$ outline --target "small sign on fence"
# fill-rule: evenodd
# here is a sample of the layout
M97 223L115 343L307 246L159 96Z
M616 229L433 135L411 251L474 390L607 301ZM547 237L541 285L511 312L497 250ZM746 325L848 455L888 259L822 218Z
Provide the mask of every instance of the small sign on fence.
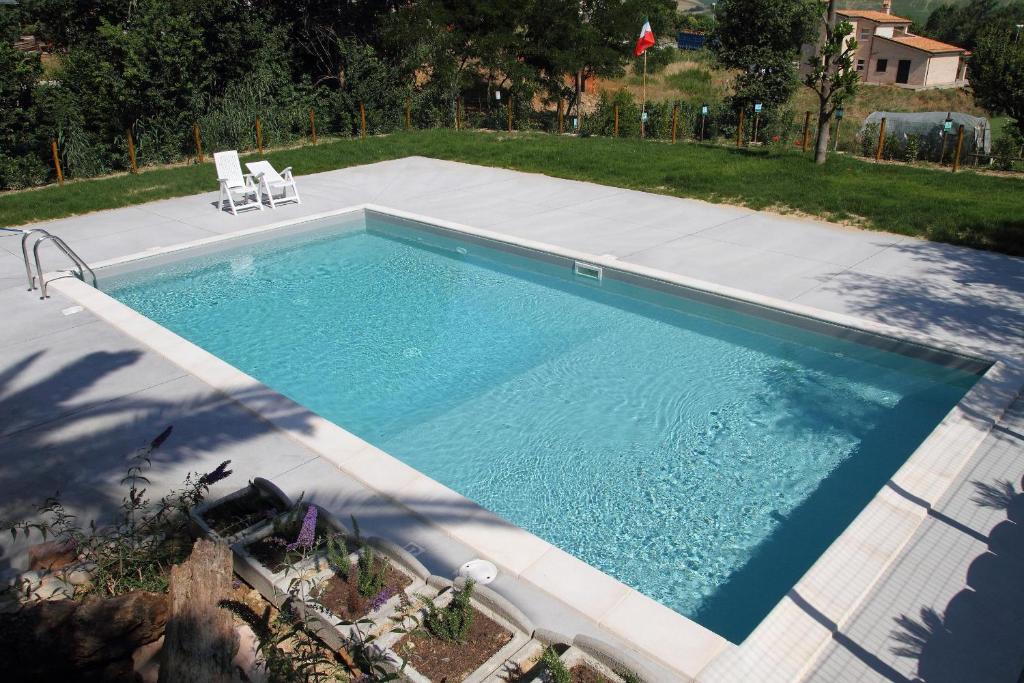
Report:
M701 110L701 115L706 117L709 113L709 106L705 104L706 105L702 105Z
M648 120L648 114L645 110L644 112L643 110L641 118L642 122L646 123Z
M754 104L754 112L759 114L762 110L762 103L759 102Z
M495 93L495 99L498 101L502 100L501 99L501 92L500 90L496 90Z

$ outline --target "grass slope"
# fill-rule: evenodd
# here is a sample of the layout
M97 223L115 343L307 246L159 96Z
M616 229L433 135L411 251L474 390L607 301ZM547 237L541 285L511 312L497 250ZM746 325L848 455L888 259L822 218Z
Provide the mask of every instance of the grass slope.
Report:
M394 134L362 140L346 140L271 152L266 156L279 168L291 166L303 174L415 155L507 168L646 191L743 205L753 208L798 212L873 228L1014 254L1024 254L1024 184L1021 180L963 172L957 174L896 165L879 165L835 155L823 169L798 152L769 153L765 151L621 139L560 137L540 134L506 134L436 130ZM205 165L148 170L136 176L127 175L70 183L65 186L0 195L0 223L15 225L216 189L214 166Z

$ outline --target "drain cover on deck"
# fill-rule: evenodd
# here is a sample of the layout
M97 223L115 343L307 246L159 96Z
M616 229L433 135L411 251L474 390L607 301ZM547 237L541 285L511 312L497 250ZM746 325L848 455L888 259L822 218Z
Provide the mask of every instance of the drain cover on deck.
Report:
M474 559L461 566L458 572L459 576L471 579L478 584L485 585L491 583L496 577L498 573L497 567L491 562L483 559Z

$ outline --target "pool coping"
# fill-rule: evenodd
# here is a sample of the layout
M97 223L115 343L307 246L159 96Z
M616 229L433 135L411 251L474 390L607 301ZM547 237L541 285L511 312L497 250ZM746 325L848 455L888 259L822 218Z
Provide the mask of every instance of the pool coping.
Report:
M1024 369L1013 360L981 349L946 342L925 334L821 310L622 261L612 256L594 255L368 203L138 253L93 264L96 270L232 241L324 219L374 212L521 248L585 262L728 299L984 361L993 364L789 592L740 645L736 645L530 533L510 523L300 405L109 296L74 278L56 279L51 285L118 329L141 342L331 462L348 475L414 513L498 564L505 571L554 597L687 678L708 681L726 680L757 652L770 653L773 668L787 680L799 679L889 566L927 515L928 506L946 490L1024 384ZM433 511L446 505L473 511L458 521L437 522ZM294 430L296 412L302 415L305 431Z

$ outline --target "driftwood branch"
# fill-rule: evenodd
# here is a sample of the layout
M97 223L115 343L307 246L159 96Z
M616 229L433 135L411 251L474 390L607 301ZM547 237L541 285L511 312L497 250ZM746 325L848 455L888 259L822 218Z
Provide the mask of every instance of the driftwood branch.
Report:
M176 683L190 681L208 681L212 683L235 683L241 680L232 662L238 646L237 637L230 613L219 606L220 602L230 596L232 576L232 552L226 547L201 538L195 544L189 558L183 564L172 567L169 588L170 612L166 628L159 678L159 683Z

